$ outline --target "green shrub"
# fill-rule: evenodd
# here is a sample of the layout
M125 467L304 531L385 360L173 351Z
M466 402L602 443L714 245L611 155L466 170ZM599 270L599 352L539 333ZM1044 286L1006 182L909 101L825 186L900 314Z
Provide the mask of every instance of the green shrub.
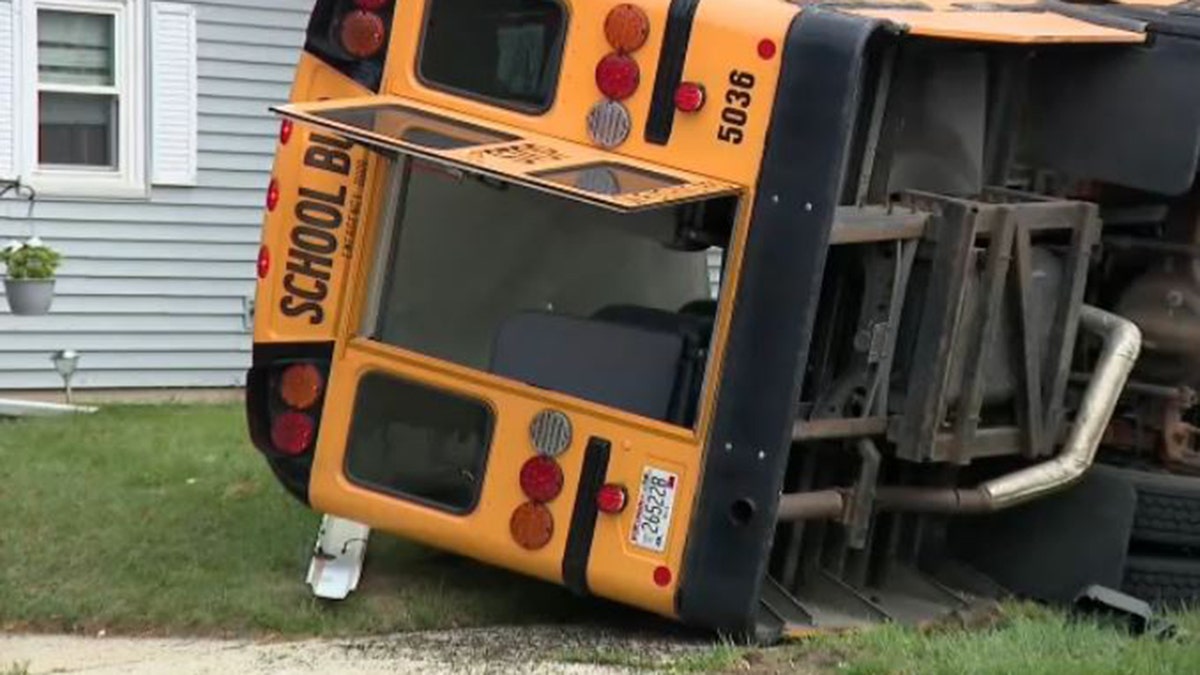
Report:
M0 261L7 267L7 277L16 280L38 280L54 278L55 273L61 262L61 255L35 237L25 242L13 242L0 251Z

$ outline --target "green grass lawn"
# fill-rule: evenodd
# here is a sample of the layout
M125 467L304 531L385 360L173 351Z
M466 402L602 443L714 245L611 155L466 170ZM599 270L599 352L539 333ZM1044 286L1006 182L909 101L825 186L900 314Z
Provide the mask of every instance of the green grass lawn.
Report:
M382 535L373 538L362 588L345 603L328 604L312 599L303 580L318 519L284 493L246 439L241 413L237 406L111 407L94 416L0 423L0 629L139 634L272 636L357 635L460 626L558 622L596 622L609 626L643 625L642 615L599 602L578 599L562 589L495 570ZM725 643L671 657L599 647L562 654L564 659L642 667L663 666L676 672L727 672L874 675L1045 674L1200 674L1200 612L1175 617L1183 635L1167 642L1135 638L1038 607L1011 606L993 627L920 631L892 626L853 635L820 637L770 650L747 650ZM645 625L662 636L662 624L645 620Z
M1007 607L995 625L987 628L918 631L892 625L853 635L822 637L761 655L765 673L790 673L807 666L811 671L861 675L1190 675L1200 672L1200 614L1185 614L1171 617L1180 630L1178 637L1167 640L1138 637L1086 620L1074 620L1043 607L1016 605Z
M118 633L337 635L392 632L426 628L560 620L597 607L554 586L522 578L385 536L374 537L360 591L345 603L329 604L314 600L303 582L319 518L284 493L247 439L242 414L237 406L109 407L97 415L0 423L0 627Z

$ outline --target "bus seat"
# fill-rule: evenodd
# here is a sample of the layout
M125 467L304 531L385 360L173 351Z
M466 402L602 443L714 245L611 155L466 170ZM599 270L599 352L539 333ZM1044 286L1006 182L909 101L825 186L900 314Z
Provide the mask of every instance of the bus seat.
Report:
M596 319L637 327L657 332L679 336L684 341L684 354L677 372L677 380L667 420L687 426L693 423L707 361L708 349L715 319L715 303L712 303L712 313L707 300L687 304L679 313L647 307L631 305L614 305L603 308L594 315Z
M613 322L538 312L522 312L507 318L497 331L491 361L491 372L536 386L569 394L651 418L669 421L686 345L682 335Z

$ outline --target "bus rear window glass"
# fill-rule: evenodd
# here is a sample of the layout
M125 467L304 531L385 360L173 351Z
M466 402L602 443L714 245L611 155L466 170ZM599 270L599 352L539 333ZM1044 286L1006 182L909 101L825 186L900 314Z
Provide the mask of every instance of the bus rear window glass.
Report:
M517 140L518 137L476 125L458 121L412 108L391 104L332 109L316 113L319 117L378 135L400 139L411 144L434 149L449 150Z
M644 192L684 184L682 180L671 176L610 162L603 162L543 172L533 175L572 188L603 195L619 195Z
M479 497L494 421L492 412L484 403L408 381L377 373L368 373L360 382L345 463L346 472L351 481L372 490L414 500L455 513L472 512Z
M562 54L567 14L556 0L430 0L418 68L419 75L428 85L507 106L537 112L546 111L553 101Z

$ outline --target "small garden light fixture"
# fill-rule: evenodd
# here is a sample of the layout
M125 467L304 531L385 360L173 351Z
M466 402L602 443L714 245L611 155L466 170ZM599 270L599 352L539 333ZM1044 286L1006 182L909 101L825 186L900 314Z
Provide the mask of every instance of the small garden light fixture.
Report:
M77 369L80 355L76 350L62 350L52 355L51 359L55 368L64 381L66 402L72 404L72 379Z

